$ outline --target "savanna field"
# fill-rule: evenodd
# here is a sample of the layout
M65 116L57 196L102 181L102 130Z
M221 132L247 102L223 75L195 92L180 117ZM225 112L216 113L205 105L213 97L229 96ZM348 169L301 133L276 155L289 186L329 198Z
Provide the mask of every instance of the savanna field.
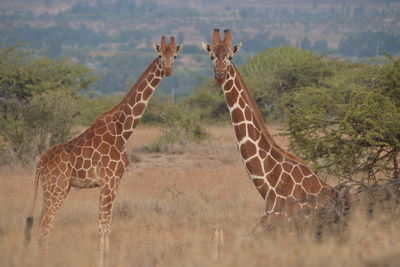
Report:
M309 225L294 225L290 223L280 223L272 229L258 228L252 236L250 232L264 211L264 203L248 177L239 156L231 126L227 124L220 126L207 126L209 137L201 143L175 148L174 153L147 153L143 147L153 142L161 135L160 127L140 125L130 139L128 147L131 163L122 180L114 207L113 226L110 243L110 266L398 266L400 259L400 223L397 209L385 210L375 209L373 216L368 216L365 207L358 205L352 209L346 230L342 233L328 232L320 239L316 239L314 228ZM28 251L23 248L23 233L25 220L32 203L35 166L19 167L6 166L0 170L0 266L41 266L39 262L37 225L42 201L39 188L39 200L35 210L35 220L33 240ZM56 221L50 245L50 266L97 266L97 228L98 189L83 189L78 191L72 188L60 211ZM224 231L224 244L221 257L216 261L214 231L219 227ZM286 147L287 142L283 137L275 135L281 130L276 125L271 129L278 143Z
M83 266L102 266L102 258L112 267L137 266L143 267L264 266L326 267L337 266L400 267L400 1L392 0L283 0L194 0L190 1L174 0L1 0L0 5L0 267ZM132 121L126 112L134 114L136 128L125 146L131 162L123 175L113 206L112 230L107 254L107 238L103 239L104 254L99 256L98 222L99 188L70 190L57 214L49 245L49 257L45 258L39 249L39 221L43 203L42 187L39 183L30 247L24 247L24 229L33 201L36 164L50 146L66 142L88 127L105 112L112 110L119 102L123 112L115 114L124 121L124 129L130 129ZM244 117L248 123L237 128L252 139L248 121L257 126L263 119L277 144L306 163L315 174L336 189L337 197L327 209L302 211L306 216L259 224L267 204L255 187L262 168L269 185L276 178L281 179L270 196L295 197L294 202L313 202L294 190L292 181L285 185L285 177L267 169L265 164L280 160L273 156L260 168L257 160L247 159L247 168L239 156L270 149L259 140L257 147L243 139L239 153L232 123L239 125ZM216 83L217 65L233 67L236 78L221 87ZM314 191L311 179L302 179L304 191ZM103 201L103 222L107 216L108 196ZM151 72L156 61L164 71ZM252 119L248 119L248 109L241 110L245 101L249 106ZM115 148L107 152L112 160L116 159ZM149 89L157 86L150 101ZM81 174L98 169L82 168ZM296 181L300 176L293 171L290 175ZM113 142L106 133L103 142ZM292 192L279 192L290 187ZM288 201L279 210L287 209Z

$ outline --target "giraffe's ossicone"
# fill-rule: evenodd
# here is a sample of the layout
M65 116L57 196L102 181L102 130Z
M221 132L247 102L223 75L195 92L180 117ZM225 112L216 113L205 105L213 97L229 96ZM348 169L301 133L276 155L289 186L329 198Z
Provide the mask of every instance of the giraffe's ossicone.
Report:
M99 200L98 233L100 241L100 249L99 266L107 266L108 238L111 231L112 207L121 178L129 162L128 156L125 150L128 139L139 122L152 95L164 76L171 75L174 61L177 54L181 49L182 45L176 45L174 36L170 38L170 43L166 44L166 36L162 36L160 45L155 45L158 56L148 67L121 102L107 112L101 115L83 132L69 141L50 147L42 156L37 164L34 201L30 215L27 220L27 224L25 232L25 240L29 243L33 221L32 217L36 199L38 184L40 180L43 191L43 208L39 224L41 249L48 255L48 243L56 214L71 187L80 188L88 188L99 187Z

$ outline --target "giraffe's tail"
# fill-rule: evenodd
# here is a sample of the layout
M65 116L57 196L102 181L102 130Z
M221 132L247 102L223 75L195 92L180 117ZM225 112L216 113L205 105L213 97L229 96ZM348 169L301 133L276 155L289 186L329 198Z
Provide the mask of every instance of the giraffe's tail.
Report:
M33 215L34 209L37 197L38 186L39 178L39 170L37 170L35 175L34 194L33 204L29 215L26 219L25 232L24 238L24 242L25 246L28 246L30 242L31 238L31 233L33 225L33 220L34 222Z

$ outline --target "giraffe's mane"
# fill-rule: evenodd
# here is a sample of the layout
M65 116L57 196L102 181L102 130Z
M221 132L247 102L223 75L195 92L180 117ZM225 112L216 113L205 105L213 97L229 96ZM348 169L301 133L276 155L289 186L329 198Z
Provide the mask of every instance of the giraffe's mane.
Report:
M259 125L261 132L264 136L271 144L271 145L281 153L289 158L302 164L306 167L308 168L307 164L297 157L288 152L278 145L275 141L267 128L259 110L259 109L251 93L244 82L243 78L240 73L236 66L232 63L232 65L236 73L236 74L244 92L244 96L250 107L251 108L258 125Z

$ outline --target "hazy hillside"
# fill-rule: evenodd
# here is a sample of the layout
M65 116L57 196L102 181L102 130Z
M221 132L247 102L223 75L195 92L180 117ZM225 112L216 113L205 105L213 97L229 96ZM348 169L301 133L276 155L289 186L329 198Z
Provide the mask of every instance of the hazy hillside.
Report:
M235 60L239 65L250 55L271 47L282 45L297 46L320 53L327 52L349 57L365 57L378 56L385 52L395 54L400 52L399 30L400 26L400 1L366 1L356 0L350 1L338 0L334 1L314 0L292 1L274 1L252 0L248 1L206 0L187 1L181 0L162 0L158 1L120 0L111 1L101 0L73 1L45 0L21 1L1 1L0 6L0 42L9 45L21 42L32 48L41 50L52 57L63 55L91 66L102 79L96 86L98 91L108 92L126 90L154 56L152 44L159 41L159 37L164 34L177 36L179 42L185 44L185 48L178 61L177 70L178 74L166 80L161 89L174 87L177 94L185 94L192 89L197 80L210 75L210 63L200 48L200 41L209 40L211 30L216 27L233 29L233 39L243 42L243 50Z

